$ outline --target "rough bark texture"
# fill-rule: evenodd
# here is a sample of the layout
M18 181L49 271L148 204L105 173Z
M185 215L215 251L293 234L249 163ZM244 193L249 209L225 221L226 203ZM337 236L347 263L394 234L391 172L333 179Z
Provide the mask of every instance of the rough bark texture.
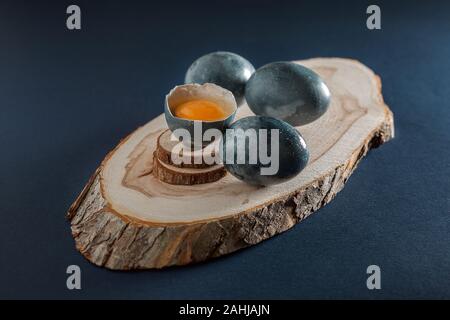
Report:
M76 201L70 208L68 214L77 249L90 261L99 266L123 270L156 268L193 263L220 256L258 243L290 228L332 200L342 188L357 165L370 149L377 147L390 139L394 135L393 116L389 109L383 104L385 111L385 118L360 145L356 147L349 159L323 174L318 179L281 198L274 199L262 207L218 219L188 223L154 223L147 221L142 221L114 211L103 195L100 178L102 165L94 174Z

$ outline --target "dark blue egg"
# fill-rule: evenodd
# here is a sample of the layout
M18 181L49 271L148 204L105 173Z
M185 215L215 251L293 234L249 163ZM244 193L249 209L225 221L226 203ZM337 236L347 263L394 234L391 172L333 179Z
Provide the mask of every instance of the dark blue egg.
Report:
M255 71L246 86L245 95L246 101L250 108L256 115L271 116L285 121L294 126L304 125L317 119L327 111L331 98L330 92L327 86L319 76L315 72L308 68L292 62L275 62L266 65Z
M245 85L255 70L252 64L244 58L236 54L229 52L214 52L205 55L197 59L189 68L185 77L185 83L196 83L200 84L209 83L213 83L231 91L239 105L243 103L245 92Z
M262 116L250 116L239 120L235 122L227 129L223 138L220 150L221 158L227 171L239 179L253 185L266 186L281 183L287 181L295 176L306 167L309 157L309 152L302 136L294 127L283 121L275 118ZM254 137L256 137L256 143L252 143L251 141L255 142ZM241 163L239 163L239 157L241 157Z

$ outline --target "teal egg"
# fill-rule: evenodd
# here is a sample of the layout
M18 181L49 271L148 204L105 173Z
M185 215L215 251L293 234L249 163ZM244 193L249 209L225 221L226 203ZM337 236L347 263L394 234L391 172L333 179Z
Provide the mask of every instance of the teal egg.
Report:
M197 83L201 84L208 83L213 83L226 89L232 92L236 100L238 105L243 103L245 91L245 85L255 70L252 64L242 56L229 52L220 51L207 54L194 61L188 70L185 76L185 83Z
M245 96L247 103L250 108L256 115L269 116L283 120L294 126L298 126L307 124L317 119L325 113L329 106L331 98L330 90L321 78L314 71L301 65L291 62L275 62L266 65L255 71L247 83L245 91Z
M309 151L303 138L296 128L281 120L275 118L262 116L250 116L236 121L227 129L223 137L220 152L221 158L226 170L238 179L250 184L260 186L267 186L282 183L294 177L306 167L309 159ZM253 130L257 148L250 141L252 134ZM265 155L270 155L270 162L265 159ZM278 132L276 136L272 130L276 130ZM239 156L242 156L243 161L239 161ZM267 133L266 137L261 136Z

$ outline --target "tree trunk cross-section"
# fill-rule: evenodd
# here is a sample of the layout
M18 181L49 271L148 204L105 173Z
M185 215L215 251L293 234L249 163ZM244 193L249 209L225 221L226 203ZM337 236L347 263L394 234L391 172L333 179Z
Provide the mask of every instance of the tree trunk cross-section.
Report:
M377 147L394 136L393 115L383 101L380 80L371 70L354 60L334 58L318 58L297 62L316 71L325 81L332 93L332 102L326 114L314 122L297 128L302 134L310 150L310 160L306 168L297 176L283 184L267 187L250 186L228 174L217 182L187 186L166 184L158 180L152 172L157 138L167 127L163 116L159 116L131 134L109 153L69 210L68 217L77 248L88 260L97 265L120 270L157 268L193 263L224 255L260 242L289 229L332 200L342 188L359 162L369 149ZM238 109L237 119L252 114L246 105Z
M226 175L226 170L222 164L207 164L204 160L204 156L210 156L213 160L215 155L218 150L218 141L210 144L202 149L198 148L184 146L183 150L175 147L179 142L175 137L171 137L171 131L167 130L158 135L156 148L154 155L152 170L155 177L161 181L171 184L178 185L189 185L209 183L217 181ZM173 155L178 155L177 164L172 161Z
M177 140L170 135L172 135L170 130L166 130L158 137L157 142L157 146L155 151L155 155L161 162L169 165L178 167L182 168L203 169L213 166L204 162L204 156L208 155L213 156L218 148L218 143L212 143L206 147L202 149L197 149L192 148L191 152L187 152L187 155L183 155L183 150L179 151L179 156L181 159L181 163L175 165L172 160L172 152L178 148L174 147L178 144ZM188 161L188 163L183 162L185 157ZM185 149L189 149L186 146Z
M193 185L198 184L209 183L217 181L226 175L226 171L223 165L219 165L213 166L209 168L181 168L167 164L159 160L155 152L153 163L153 172L155 177L164 182L176 185Z

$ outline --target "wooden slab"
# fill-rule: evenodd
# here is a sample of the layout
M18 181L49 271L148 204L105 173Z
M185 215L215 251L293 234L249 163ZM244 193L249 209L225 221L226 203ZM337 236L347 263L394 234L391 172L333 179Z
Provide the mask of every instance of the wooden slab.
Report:
M332 103L326 114L316 121L298 128L308 144L311 156L308 166L296 177L283 184L267 187L256 187L248 185L229 174L217 182L191 186L179 186L162 183L151 174L157 137L167 128L163 115L159 116L131 134L109 153L69 210L68 215L77 249L89 260L97 265L113 269L138 269L155 268L192 263L223 255L257 243L288 229L333 199L342 188L357 164L370 148L377 147L394 136L393 115L382 99L380 79L372 71L357 61L337 58L318 58L297 62L315 70L325 81L332 93ZM245 104L238 110L237 119L252 114Z

